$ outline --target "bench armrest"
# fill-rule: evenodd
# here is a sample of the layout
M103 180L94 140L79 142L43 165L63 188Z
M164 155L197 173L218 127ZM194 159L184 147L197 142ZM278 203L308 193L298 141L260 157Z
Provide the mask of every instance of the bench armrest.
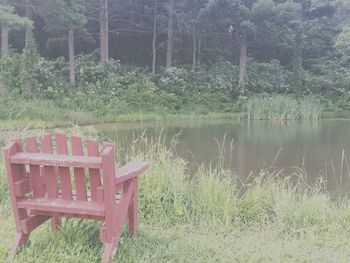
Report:
M121 167L116 170L116 179L115 181L116 185L122 183L123 183L128 180L139 175L144 172L149 168L149 163L145 162L135 161L131 161L133 162L130 162L124 166Z

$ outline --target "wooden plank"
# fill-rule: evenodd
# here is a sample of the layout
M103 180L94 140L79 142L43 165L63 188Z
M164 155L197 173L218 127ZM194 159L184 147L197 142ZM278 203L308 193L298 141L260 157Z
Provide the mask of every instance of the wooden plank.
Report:
M45 185L48 198L49 197L53 197L57 198L58 196L58 170L57 165L52 166L42 166L43 164L41 163L43 174L45 178ZM46 135L42 137L42 152L47 154L52 155L53 150L52 147L52 139L51 135ZM51 218L51 226L54 232L55 231L56 231L61 224L61 220L59 216L55 216Z
M44 216L36 215L32 215L21 221L23 232L26 234L28 234L33 230L39 226L51 217L49 216Z
M102 169L103 173L104 193L105 216L106 230L107 228L106 242L111 242L113 238L117 235L117 227L116 222L118 221L116 209L115 190L115 157L114 148L110 146L106 146L102 153Z
M18 202L19 198L17 197L15 192L14 183L19 181L25 179L25 169L24 165L11 164L9 160L11 156L22 150L22 145L20 140L17 140L4 147L3 152L4 157L6 166L8 183L9 187L12 205L13 212L16 226L16 232L21 233L22 231L21 220L25 219L27 216L26 210L20 209L18 206Z
M52 141L51 136L52 135L48 134L41 137L41 144L42 150L41 148L42 153L52 153Z
M68 200L72 200L72 188L71 177L69 168L65 167L59 167L59 172L58 172L60 177L61 185L62 198ZM67 140L67 138L65 134L56 133L56 150L58 154L64 155L68 155Z
M10 162L14 164L41 165L50 166L69 167L88 168L97 169L101 169L101 157L76 156L70 156L57 154L35 153L24 153L20 152L10 157Z
M99 236L102 243L107 243L107 236L106 229L106 225L105 223L101 225L99 233Z
M44 173L46 178L46 182L47 194L48 198L58 198L58 183L56 174L53 166L44 166Z
M104 190L103 186L101 186L97 188L97 199L96 201L98 202L102 202L103 204L104 200Z
M85 173L83 168L74 168L75 183L76 189L77 199L80 200L87 200L87 189L86 182ZM83 145L81 137L73 136L71 137L72 149L72 155L75 156L83 156Z
M27 159L29 163L34 164L42 165L44 166L43 170L45 178L47 194L49 198L57 198L58 196L58 179L54 169L54 165L50 163L46 163L43 159L45 159L46 158L41 159L40 156L47 156L48 159L52 154L52 145L51 136L49 135L45 135L42 139L42 150L43 154L41 153L35 153L27 154L26 161ZM33 161L32 163L32 159L37 161L38 162Z
M92 202L77 200L52 199L49 198L27 198L18 202L18 206L21 208L37 211L57 213L64 213L82 215L100 216L104 216L105 210L103 204L96 202Z
M41 152L45 154L49 154L52 153L52 141L51 134L47 134L41 137ZM47 184L46 186L47 180L44 171L44 167L41 163L40 165L40 171L41 177L44 183L44 197L47 192Z
M91 190L92 199L93 201L97 201L98 200L97 195L97 190L101 185L101 181L100 170L98 169L89 169L90 188ZM98 142L97 142L94 140L91 139L87 141L87 150L88 156L93 156L98 157L99 155Z
M25 178L21 180L14 183L14 187L15 193L17 197L22 197L26 194L32 191L29 178Z
M32 189L34 194L34 196L40 197L44 196L45 193L44 188L44 181L40 174L40 166L38 165L29 165L29 176L31 184ZM31 153L37 153L38 151L37 141L35 137L30 137L26 139L26 152Z
M117 208L117 216L118 220L116 223L116 230L118 234L122 229L124 223L126 219L128 212L129 205L133 194L132 180L130 180L126 182L123 189L123 193L121 197L121 199Z
M80 214L61 212L52 212L35 210L31 210L31 214L35 215L39 215L50 216L54 218L66 217L73 218L87 219L96 220L100 220L104 221L104 215L100 215L96 216L96 215Z
M117 175L116 180L116 184L118 184L134 177L142 173L148 169L149 168L149 164L146 162L145 162L134 161L130 162L126 165L122 167L117 169L116 173Z
M138 179L137 177L132 179L132 183L130 187L132 191L132 195L129 206L128 210L129 226L129 234L130 236L134 236L136 233L138 229Z

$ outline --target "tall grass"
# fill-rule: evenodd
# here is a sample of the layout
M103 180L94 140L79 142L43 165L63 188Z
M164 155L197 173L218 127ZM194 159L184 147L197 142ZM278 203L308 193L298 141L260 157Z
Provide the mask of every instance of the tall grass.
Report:
M309 96L302 99L297 100L289 96L285 95L277 95L269 97L265 96L260 96L249 99L246 104L246 107L249 119L270 120L294 120L299 119L312 120L316 120L319 118L322 111L322 106L319 100L312 96Z
M116 262L214 262L291 262L335 262L350 262L350 204L348 199L332 200L322 184L307 185L304 172L300 169L289 171L272 169L264 170L251 182L239 187L228 171L221 166L211 167L199 165L194 175L189 172L188 162L176 156L173 150L177 142L177 138L167 147L162 136L155 140L143 136L135 139L131 145L124 151L123 162L136 159L145 159L151 162L151 169L139 179L139 194L140 231L136 239L129 239L125 230L116 257ZM98 262L103 248L98 238L99 223L77 220L65 220L62 229L55 234L49 230L49 224L39 228L30 237L31 241L16 258L14 262ZM0 205L0 261L6 258L6 253L14 234L14 223L11 214L10 203L6 188L4 168L0 164L0 177L1 196ZM7 140L11 135L1 135ZM87 134L80 130L80 134ZM88 130L89 135L94 135Z

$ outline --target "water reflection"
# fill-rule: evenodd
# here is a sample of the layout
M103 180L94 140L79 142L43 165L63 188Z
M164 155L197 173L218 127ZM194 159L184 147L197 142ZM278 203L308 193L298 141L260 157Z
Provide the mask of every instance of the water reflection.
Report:
M347 154L350 150L350 120L322 120L317 123L292 121L286 123L276 122L221 121L217 121L172 122L133 124L114 124L95 126L102 134L118 142L122 145L128 144L134 137L141 134L146 130L147 136L157 138L162 131L165 135L165 140L168 144L173 136L180 134L180 142L176 150L179 155L192 162L199 163L216 163L221 153L225 161L226 168L231 168L233 174L244 179L251 173L258 172L261 168L274 167L280 168L293 167L303 167L308 175L308 180L311 184L321 175L326 179L329 190L336 192L340 191L345 192L349 189L349 172L347 160Z

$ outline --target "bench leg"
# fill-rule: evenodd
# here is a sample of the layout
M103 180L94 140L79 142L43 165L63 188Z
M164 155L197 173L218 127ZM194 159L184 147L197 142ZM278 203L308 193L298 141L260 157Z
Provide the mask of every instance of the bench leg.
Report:
M113 258L113 256L116 251L116 250L119 240L120 237L116 238L113 238L110 243L105 243L105 247L102 258L102 263L111 263Z
M138 229L138 201L137 182L137 178L135 178L135 179L133 182L133 195L130 202L128 209L129 229L129 235L131 236L135 236Z
M51 219L51 226L53 231L56 232L61 225L61 217L57 216L53 216Z
M9 253L9 257L12 258L13 258L15 254L19 247L25 245L27 242L29 238L29 234L19 233L17 232L10 249Z

